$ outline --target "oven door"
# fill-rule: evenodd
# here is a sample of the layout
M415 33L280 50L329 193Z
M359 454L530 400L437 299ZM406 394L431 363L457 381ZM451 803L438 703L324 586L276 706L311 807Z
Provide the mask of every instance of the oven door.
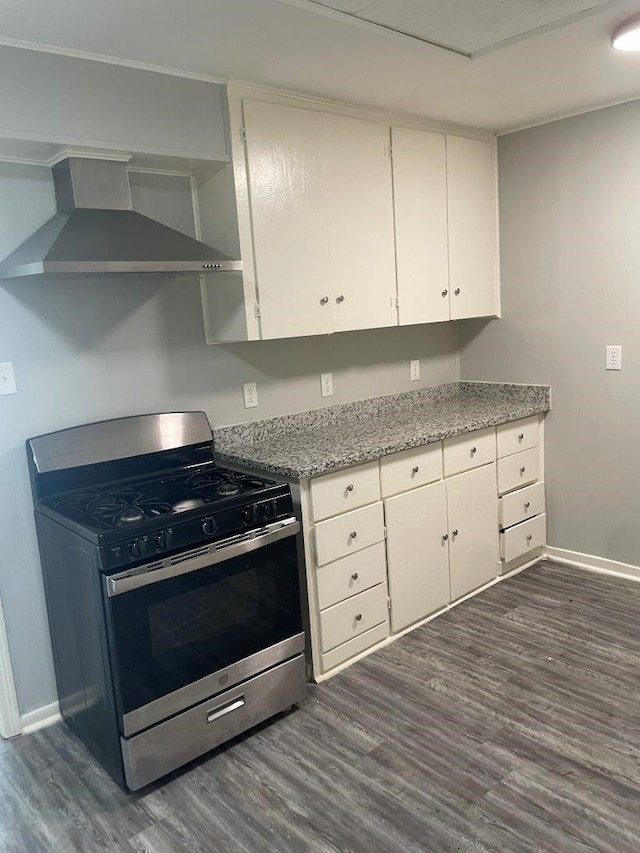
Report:
M296 541L299 525L294 517L168 558L105 577L105 585L115 690L123 735L130 736L304 650Z

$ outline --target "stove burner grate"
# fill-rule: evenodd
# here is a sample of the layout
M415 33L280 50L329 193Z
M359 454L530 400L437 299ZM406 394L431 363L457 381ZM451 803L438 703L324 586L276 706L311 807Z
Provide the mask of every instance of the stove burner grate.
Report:
M97 494L85 493L74 496L65 503L95 521L107 527L122 527L167 514L172 511L171 505L153 498L145 497L142 493L127 487L117 487L105 492Z

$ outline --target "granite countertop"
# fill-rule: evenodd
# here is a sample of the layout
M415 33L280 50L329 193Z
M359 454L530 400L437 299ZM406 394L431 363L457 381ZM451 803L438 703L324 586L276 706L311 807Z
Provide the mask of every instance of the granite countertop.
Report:
M256 469L296 480L318 475L379 458L388 454L491 426L546 412L550 407L550 386L478 382L454 382L407 392L218 429L214 431L215 455L221 463Z

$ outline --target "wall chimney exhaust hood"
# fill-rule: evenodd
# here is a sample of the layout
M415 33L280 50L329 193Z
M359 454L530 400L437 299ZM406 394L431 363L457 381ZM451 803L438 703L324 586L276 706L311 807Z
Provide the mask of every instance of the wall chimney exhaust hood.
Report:
M0 279L48 275L83 275L141 273L202 274L242 269L242 261L236 260L205 244L132 210L132 203L126 162L78 157L69 157L52 167L58 213L0 263Z

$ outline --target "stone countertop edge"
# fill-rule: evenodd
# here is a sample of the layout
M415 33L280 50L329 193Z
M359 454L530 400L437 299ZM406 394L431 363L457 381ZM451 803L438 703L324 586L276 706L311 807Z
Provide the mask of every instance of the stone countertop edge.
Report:
M214 430L215 455L220 463L259 470L293 480L305 479L371 461L393 453L550 411L550 386L462 381L320 409L227 427Z

